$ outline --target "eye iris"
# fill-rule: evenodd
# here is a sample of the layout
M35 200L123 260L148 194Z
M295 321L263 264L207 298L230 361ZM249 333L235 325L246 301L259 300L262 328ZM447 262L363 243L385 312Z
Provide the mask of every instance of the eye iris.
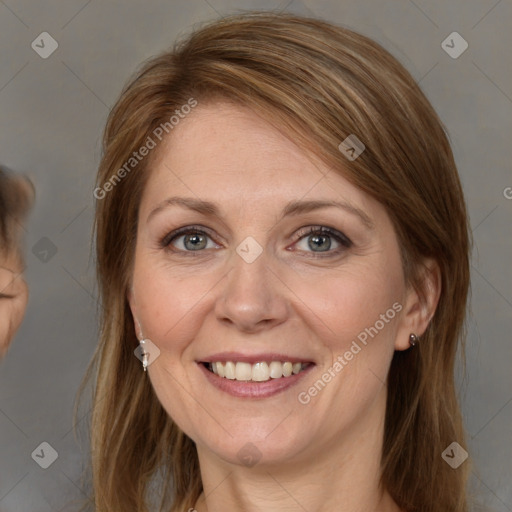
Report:
M309 247L313 250L319 250L316 252L321 252L329 250L331 246L331 240L329 236L316 234L309 237L308 243Z
M197 233L194 233L185 235L184 240L184 244L187 249L192 250L196 250L205 248L207 241L205 236Z

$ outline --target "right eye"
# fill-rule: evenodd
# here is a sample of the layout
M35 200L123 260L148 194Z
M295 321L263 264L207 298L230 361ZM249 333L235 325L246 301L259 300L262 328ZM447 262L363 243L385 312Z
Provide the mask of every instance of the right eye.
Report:
M184 227L186 228L181 228L168 234L162 241L162 246L167 247L171 245L178 251L187 252L197 252L206 249L210 249L219 247L204 230L192 227Z

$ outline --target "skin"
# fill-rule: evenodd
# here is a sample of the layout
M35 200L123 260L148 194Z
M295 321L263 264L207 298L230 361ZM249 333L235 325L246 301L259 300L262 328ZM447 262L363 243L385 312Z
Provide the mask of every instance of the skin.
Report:
M295 144L251 111L228 103L200 105L176 127L159 150L142 197L134 265L129 298L136 332L151 340L161 352L147 371L160 402L179 427L196 442L204 491L195 507L198 512L234 510L278 512L304 510L315 512L398 511L398 505L378 486L386 400L386 377L394 351L409 349L409 333L423 334L434 312L439 296L438 271L433 263L426 261L426 296L422 301L404 280L396 234L383 206ZM282 352L316 362L312 371L293 387L268 399L235 398L210 385L195 362L219 351L260 352ZM298 402L298 393L308 390L361 333L397 302L403 308L307 405ZM348 209L332 207L282 217L281 213L288 201L323 200L342 201L363 212L371 227ZM338 230L353 242L347 249L332 238L329 251L319 253L304 228L325 226ZM159 241L178 227L201 225L209 236L206 248L194 251L189 239L182 235L164 249ZM199 213L175 204L150 213L172 196L208 200L218 205L220 216ZM248 263L237 254L236 247L249 235L265 250L254 262ZM255 444L260 454L257 464L247 467L237 454L249 443Z
M9 254L0 256L0 317L2 320L0 323L0 359L4 357L15 334L20 326L23 319L28 300L28 287L22 275L23 267L21 259L17 253L11 251Z

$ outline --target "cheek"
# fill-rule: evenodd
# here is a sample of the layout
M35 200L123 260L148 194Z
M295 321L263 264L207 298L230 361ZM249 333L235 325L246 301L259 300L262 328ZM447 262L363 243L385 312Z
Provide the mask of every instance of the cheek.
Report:
M371 264L359 264L332 272L328 276L318 279L314 276L309 277L302 275L294 278L295 282L290 286L303 303L303 316L310 317L317 331L320 324L323 333L320 337L326 340L331 349L343 350L345 345L376 324L380 334L393 334L394 320L397 316L396 305L394 310L392 305L401 301L403 290L403 284L400 265L393 261L376 262L372 260Z
M133 280L137 303L137 314L143 328L143 334L159 346L160 350L167 351L180 351L193 339L196 331L200 326L197 320L200 316L208 301L208 295L216 283L213 275L198 273L190 276L190 271L180 271L180 267L170 268L157 264L140 266L151 270L136 269Z
M323 345L331 359L324 360L324 365L317 378L325 383L325 388L314 383L311 387L302 387L299 399L305 404L309 399L316 409L339 419L341 423L331 426L333 432L338 432L340 425L349 425L367 411L377 398L382 396L382 389L385 384L394 350L398 316L401 309L400 274L382 272L377 268L366 268L356 271L333 273L323 286L315 286L302 278L296 283L298 297L306 297L300 315L306 319L316 342Z

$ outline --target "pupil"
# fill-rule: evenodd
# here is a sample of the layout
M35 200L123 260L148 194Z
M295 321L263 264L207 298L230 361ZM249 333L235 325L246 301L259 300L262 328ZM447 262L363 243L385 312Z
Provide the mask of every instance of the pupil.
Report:
M317 249L320 251L324 251L329 250L331 245L331 241L329 237L324 235L314 235L309 238L308 246L313 250Z
M201 235L196 233L197 234L192 234L186 235L184 243L186 248L189 249L195 250L204 248L206 245L205 240L206 242L205 237Z

